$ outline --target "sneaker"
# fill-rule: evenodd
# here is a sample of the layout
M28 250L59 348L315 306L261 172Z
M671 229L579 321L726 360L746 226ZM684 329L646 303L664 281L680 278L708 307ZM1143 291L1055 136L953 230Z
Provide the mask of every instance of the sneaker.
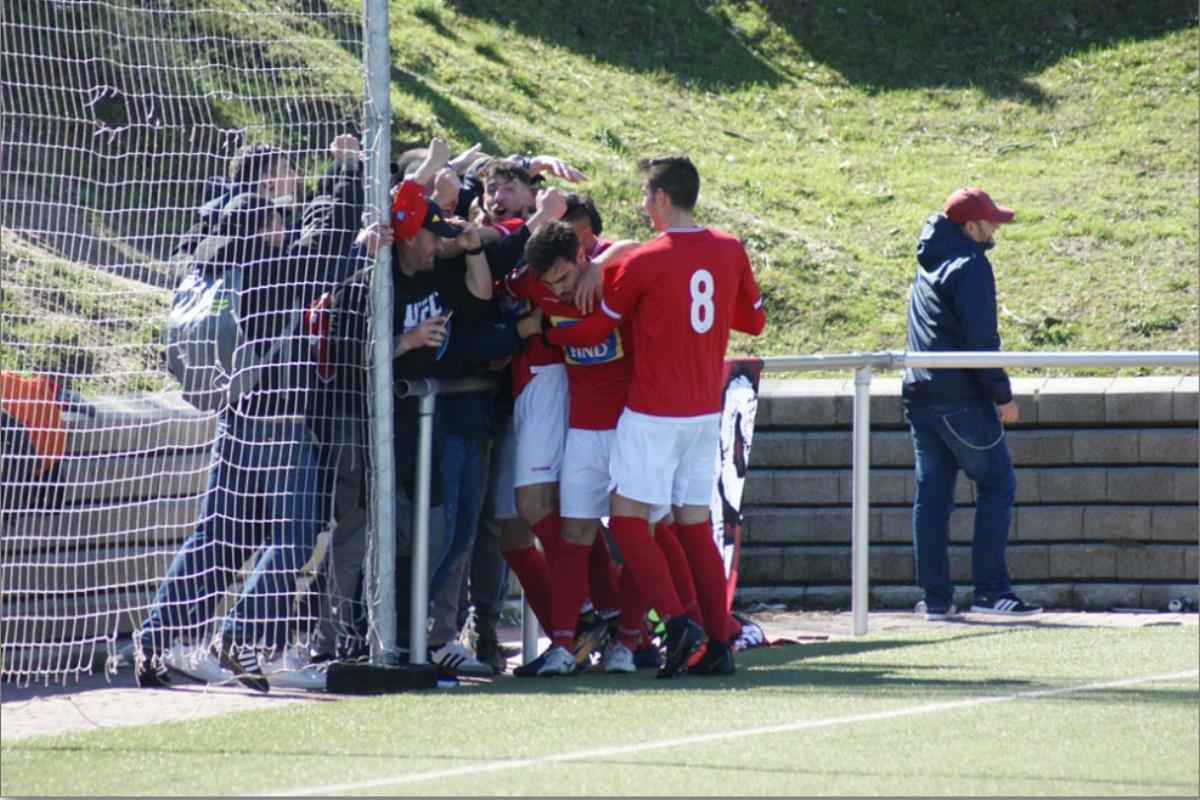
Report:
M649 644L638 648L633 653L633 659L636 669L658 669L661 665L661 653L658 646L653 644Z
M476 658L481 662L490 667L493 673L497 675L503 674L507 668L507 660L502 650L495 634L480 633L476 641Z
M570 675L576 672L577 664L574 655L561 646L553 646L546 652L544 662L537 672L538 677L563 676Z
M163 660L166 667L196 681L218 684L234 680L234 674L229 670L224 668L208 646L189 644L176 640L164 655Z
M613 642L606 651L603 660L605 673L634 673L636 669L633 653L630 649L618 642Z
M685 614L667 621L665 628L665 640L666 656L663 664L656 675L657 678L666 679L672 678L683 673L690 657L705 641L705 635L702 628L685 616Z
M577 627L573 652L576 664L581 665L588 661L593 652L603 652L608 640L609 625L607 621L593 610L580 615Z
M493 674L492 668L488 665L483 663L470 653L459 640L453 640L436 649L430 656L431 663L435 664L441 672L451 675L462 675L489 676Z
M135 653L134 660L134 675L137 686L141 688L171 688L171 681L167 668L162 658L152 654L140 653Z
M248 688L264 693L269 692L270 684L261 669L257 655L252 647L234 647L228 643L223 643L218 649L214 644L214 656L218 658L220 665L228 669L239 683Z
M550 651L549 649L527 664L519 666L513 669L513 675L518 678L533 677L537 676L539 671L545 662Z
M959 620L961 616L956 605L951 604L947 607L931 607L923 600L917 603L914 610L918 614L923 615L927 621L936 621Z
M971 605L971 611L977 613L1007 616L1027 616L1043 612L1043 607L1026 603L1013 593L1009 591L994 598L976 597Z
M688 667L687 674L691 675L712 676L733 676L736 671L732 648L727 644L710 640L706 645L704 655L696 662Z
M262 664L261 669L271 687L313 690L324 690L326 686L326 666L310 662L293 646L288 646L280 657Z

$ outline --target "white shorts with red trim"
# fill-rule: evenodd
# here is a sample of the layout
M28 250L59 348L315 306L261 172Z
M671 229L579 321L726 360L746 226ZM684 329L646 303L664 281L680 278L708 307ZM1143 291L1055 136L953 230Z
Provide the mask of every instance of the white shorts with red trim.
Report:
M594 430L570 428L567 433L560 483L560 516L566 518L590 520L608 516L610 507L609 484L610 480L609 467L611 449L616 429Z
M623 497L654 506L708 506L711 498L719 445L719 414L683 418L650 416L626 408L618 422L610 459L610 487Z

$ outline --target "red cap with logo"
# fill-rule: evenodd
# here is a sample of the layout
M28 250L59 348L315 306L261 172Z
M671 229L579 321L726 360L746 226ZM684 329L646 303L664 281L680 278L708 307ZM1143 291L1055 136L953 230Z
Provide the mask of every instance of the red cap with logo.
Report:
M395 239L405 239L414 237L421 228L425 228L444 238L453 238L462 232L462 228L445 220L437 207L425 199L423 186L411 180L405 180L398 187L392 202L391 218Z
M1011 221L1014 216L1014 210L996 205L985 191L973 186L955 191L946 201L943 207L943 213L954 225L962 225L971 220L985 220L997 225Z

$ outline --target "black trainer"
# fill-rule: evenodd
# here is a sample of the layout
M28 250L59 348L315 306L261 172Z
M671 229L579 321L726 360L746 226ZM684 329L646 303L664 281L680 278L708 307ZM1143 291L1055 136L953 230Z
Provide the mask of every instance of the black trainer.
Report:
M733 676L736 671L732 648L727 644L709 640L706 645L705 653L696 663L687 669L687 675L714 676Z
M572 650L577 665L585 666L592 653L602 653L608 644L609 638L609 628L608 621L595 611L591 610L580 615L577 625L574 643Z
M531 677L536 677L539 671L545 662L547 654L550 648L548 649L529 663L515 667L512 671L513 676L520 678Z
M145 688L170 688L172 684L169 675L168 669L160 656L154 656L147 654L135 655L135 680L138 687Z
M666 623L665 640L666 657L663 665L656 674L656 678L667 679L675 677L685 671L689 658L705 641L705 635L703 629L684 615L672 619Z
M236 680L245 687L264 693L268 693L270 688L268 680L261 670L256 653L253 648L245 647L236 647L228 643L224 643L219 647L213 646L214 653L218 658L221 665L232 672Z
M971 605L971 611L977 613L1007 616L1027 616L1043 612L1043 607L1026 603L1010 591L994 598L976 597Z

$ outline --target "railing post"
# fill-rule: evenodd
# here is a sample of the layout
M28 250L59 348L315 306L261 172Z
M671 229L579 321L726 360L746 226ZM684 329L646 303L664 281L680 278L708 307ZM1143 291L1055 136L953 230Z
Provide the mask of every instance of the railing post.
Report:
M532 608L526 599L524 588L522 588L522 664L528 664L537 658L538 633L539 629L538 622Z
M413 508L411 609L410 614L410 663L421 664L426 662L428 605L430 496L432 480L432 453L433 419L436 402L436 392L430 391L420 396L417 467Z
M390 248L381 248L377 255L371 285L373 335L371 357L371 434L362 446L371 448L372 482L369 539L370 563L364 573L369 619L369 643L372 662L388 664L396 662L395 511L395 487L392 367L392 335L393 301ZM386 220L389 206L391 102L388 0L362 0L365 78L364 129L366 192L365 208L369 222Z
M855 368L855 390L853 412L852 509L852 608L854 635L865 635L867 630L869 588L868 565L869 490L870 470L870 399L871 365Z

